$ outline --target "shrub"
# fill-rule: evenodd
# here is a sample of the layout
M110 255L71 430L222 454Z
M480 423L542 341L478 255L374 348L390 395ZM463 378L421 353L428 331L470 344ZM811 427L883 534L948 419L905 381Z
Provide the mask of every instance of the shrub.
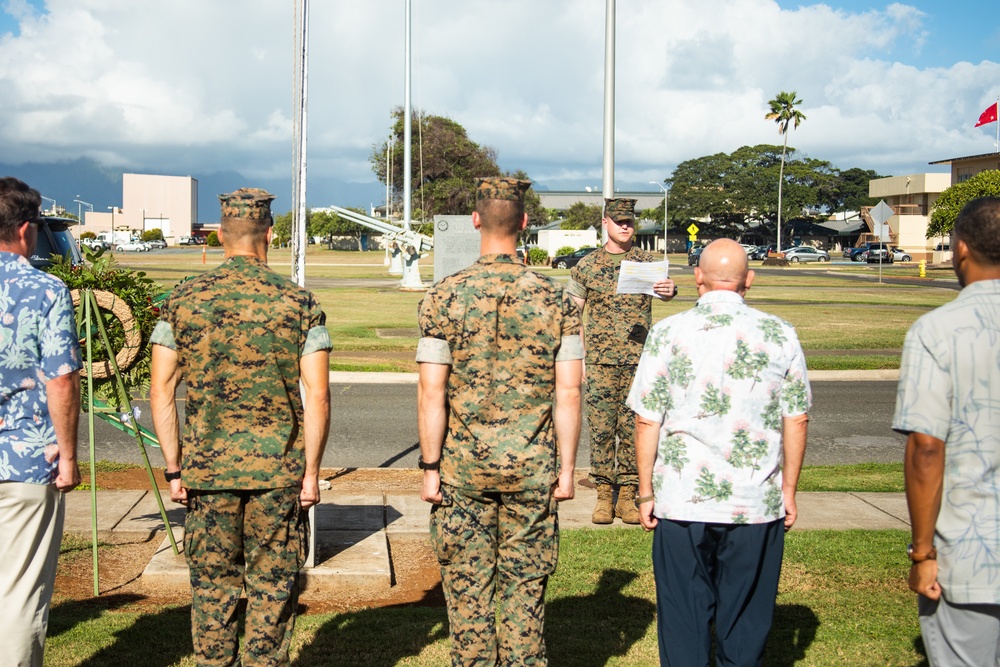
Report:
M90 231L85 231L80 234L80 238L81 240L86 239L96 239L97 237L95 233Z
M531 265L544 265L548 264L549 258L546 250L539 248L530 248L528 252L528 258Z
M218 238L218 235L216 231L213 231L208 234L206 242L208 246L213 247L217 247L222 246Z
M576 248L571 246L562 246L555 251L554 256L558 256L567 255L572 253L576 251Z
M163 234L161 229L157 228L144 231L141 236L141 241L163 241L164 239Z

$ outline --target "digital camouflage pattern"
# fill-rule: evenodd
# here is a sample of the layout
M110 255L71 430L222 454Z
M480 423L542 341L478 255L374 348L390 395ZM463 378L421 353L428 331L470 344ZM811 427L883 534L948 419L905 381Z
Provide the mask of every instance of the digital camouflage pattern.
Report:
M635 373L635 365L617 366L596 364L586 366L586 392L585 397L590 434L591 450L589 479L596 484L638 485L638 475L634 444L635 422L634 412L627 406L626 401Z
M628 339L634 324L640 324L648 331L651 325L652 296L642 294L616 294L620 270L620 261L649 262L659 261L663 259L634 245L627 253L614 256L602 248L585 256L571 271L571 278L567 290L573 296L586 301L585 349L588 368L592 364L621 365L636 365L642 350L642 343Z
M626 220L635 220L634 209L637 200L633 198L605 198L605 216L615 221Z
M309 529L306 511L300 509L297 486L266 491L190 492L185 524L184 552L189 569L192 592L192 637L198 666L226 666L287 665L298 594L298 574L305 561ZM245 586L247 601L243 656L239 659L237 605Z
M151 342L176 349L180 371L188 388L182 447L182 483L185 488L206 490L267 489L300 485L304 473L303 408L299 387L299 359L306 354L331 347L323 311L314 296L271 270L261 260L241 255L227 259L222 265L178 286L162 307L160 320Z
M556 359L566 336L578 341L580 322L578 307L556 282L524 266L513 255L486 255L466 269L441 280L426 294L419 307L418 320L422 338L447 342L452 367L447 386L449 416L440 469L442 483L462 489L507 492L550 487L556 480L558 468L556 443L552 416ZM417 362L427 361L418 349Z
M548 577L555 571L558 554L558 529L554 499L550 488L529 490L516 493L483 493L442 487L446 499L432 509L430 531L432 545L441 567L451 635L453 665L547 665L544 638L544 595Z
M218 195L221 205L221 214L223 219L252 220L266 220L271 219L270 204L276 197L263 189L253 188L242 188L231 193Z
M531 187L532 181L502 177L478 178L476 189L476 201L488 199L506 200L523 202L525 193Z
M783 320L747 306L739 294L729 291L712 291L700 297L695 308L658 321L648 338L627 403L638 415L653 422L662 422L653 472L654 516L671 520L726 524L747 524L772 522L784 516L782 485L782 418L804 414L812 406L805 359L794 328Z

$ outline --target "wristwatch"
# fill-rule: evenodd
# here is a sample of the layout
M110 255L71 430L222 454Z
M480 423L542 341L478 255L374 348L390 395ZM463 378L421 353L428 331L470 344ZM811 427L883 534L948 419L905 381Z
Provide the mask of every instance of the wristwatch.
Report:
M181 471L179 470L174 472L170 472L165 470L164 473L164 478L168 483L172 481L181 479Z
M422 455L418 460L418 468L421 470L428 470L435 471L439 470L440 464L440 457L437 461L431 462L427 462L423 460Z
M928 552L922 554L915 552L912 543L907 546L907 554L912 563L919 563L928 560L936 560L937 554L936 549L932 547Z

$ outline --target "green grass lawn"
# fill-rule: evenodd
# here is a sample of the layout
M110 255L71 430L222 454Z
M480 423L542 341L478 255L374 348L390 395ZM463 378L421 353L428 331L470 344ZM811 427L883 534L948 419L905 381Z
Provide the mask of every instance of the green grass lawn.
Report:
M906 589L905 531L793 531L787 536L782 578L765 665L917 665L922 660L915 596ZM647 666L657 664L655 602L650 535L638 529L606 530L579 529L562 532L558 572L551 579L547 595L546 637L551 664L580 666L619 665ZM111 594L92 601L59 603L52 608L45 664L52 666L101 665L192 665L188 606L167 606L155 612L139 613L128 596ZM301 616L295 629L293 665L410 665L445 666L449 664L445 609L418 605Z
M812 370L887 369L899 368L899 354L884 351L900 349L908 327L921 315L953 299L957 293L930 280L915 280L909 285L891 285L853 280L854 274L877 275L869 266L826 267L822 275L806 275L802 271L816 267L791 267L778 273L760 274L747 296L748 304L785 319L795 326L808 357L807 364ZM332 358L331 367L337 370L385 371L415 371L416 365L406 353L414 352L417 344L417 308L423 293L402 292L392 286L359 286L350 280L389 280L382 252L330 251L311 245L307 253L307 277L328 315L327 324L341 358ZM140 269L169 289L180 279L217 266L222 260L222 249L209 249L203 265L201 253L172 249L151 253L116 253L116 258L124 266ZM685 267L673 273L680 289L680 297L669 303L653 302L653 321L692 307L697 297L692 273ZM270 251L269 260L276 272L290 272L290 252L285 249ZM917 277L915 265L885 267L883 275ZM420 261L424 282L432 282L433 255ZM536 267L560 281L568 280L569 271ZM929 272L934 278L951 279L953 274L943 269ZM672 265L683 265L683 255L671 256ZM387 359L385 352L397 355Z

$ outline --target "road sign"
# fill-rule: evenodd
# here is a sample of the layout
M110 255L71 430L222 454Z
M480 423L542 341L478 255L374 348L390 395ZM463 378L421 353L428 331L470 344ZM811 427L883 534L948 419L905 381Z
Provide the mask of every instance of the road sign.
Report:
M687 227L686 231L690 232L689 233L692 237L696 235L700 230L700 228L695 224L693 223Z
M696 234L691 234L689 237L689 241L693 242L697 241L697 237Z

